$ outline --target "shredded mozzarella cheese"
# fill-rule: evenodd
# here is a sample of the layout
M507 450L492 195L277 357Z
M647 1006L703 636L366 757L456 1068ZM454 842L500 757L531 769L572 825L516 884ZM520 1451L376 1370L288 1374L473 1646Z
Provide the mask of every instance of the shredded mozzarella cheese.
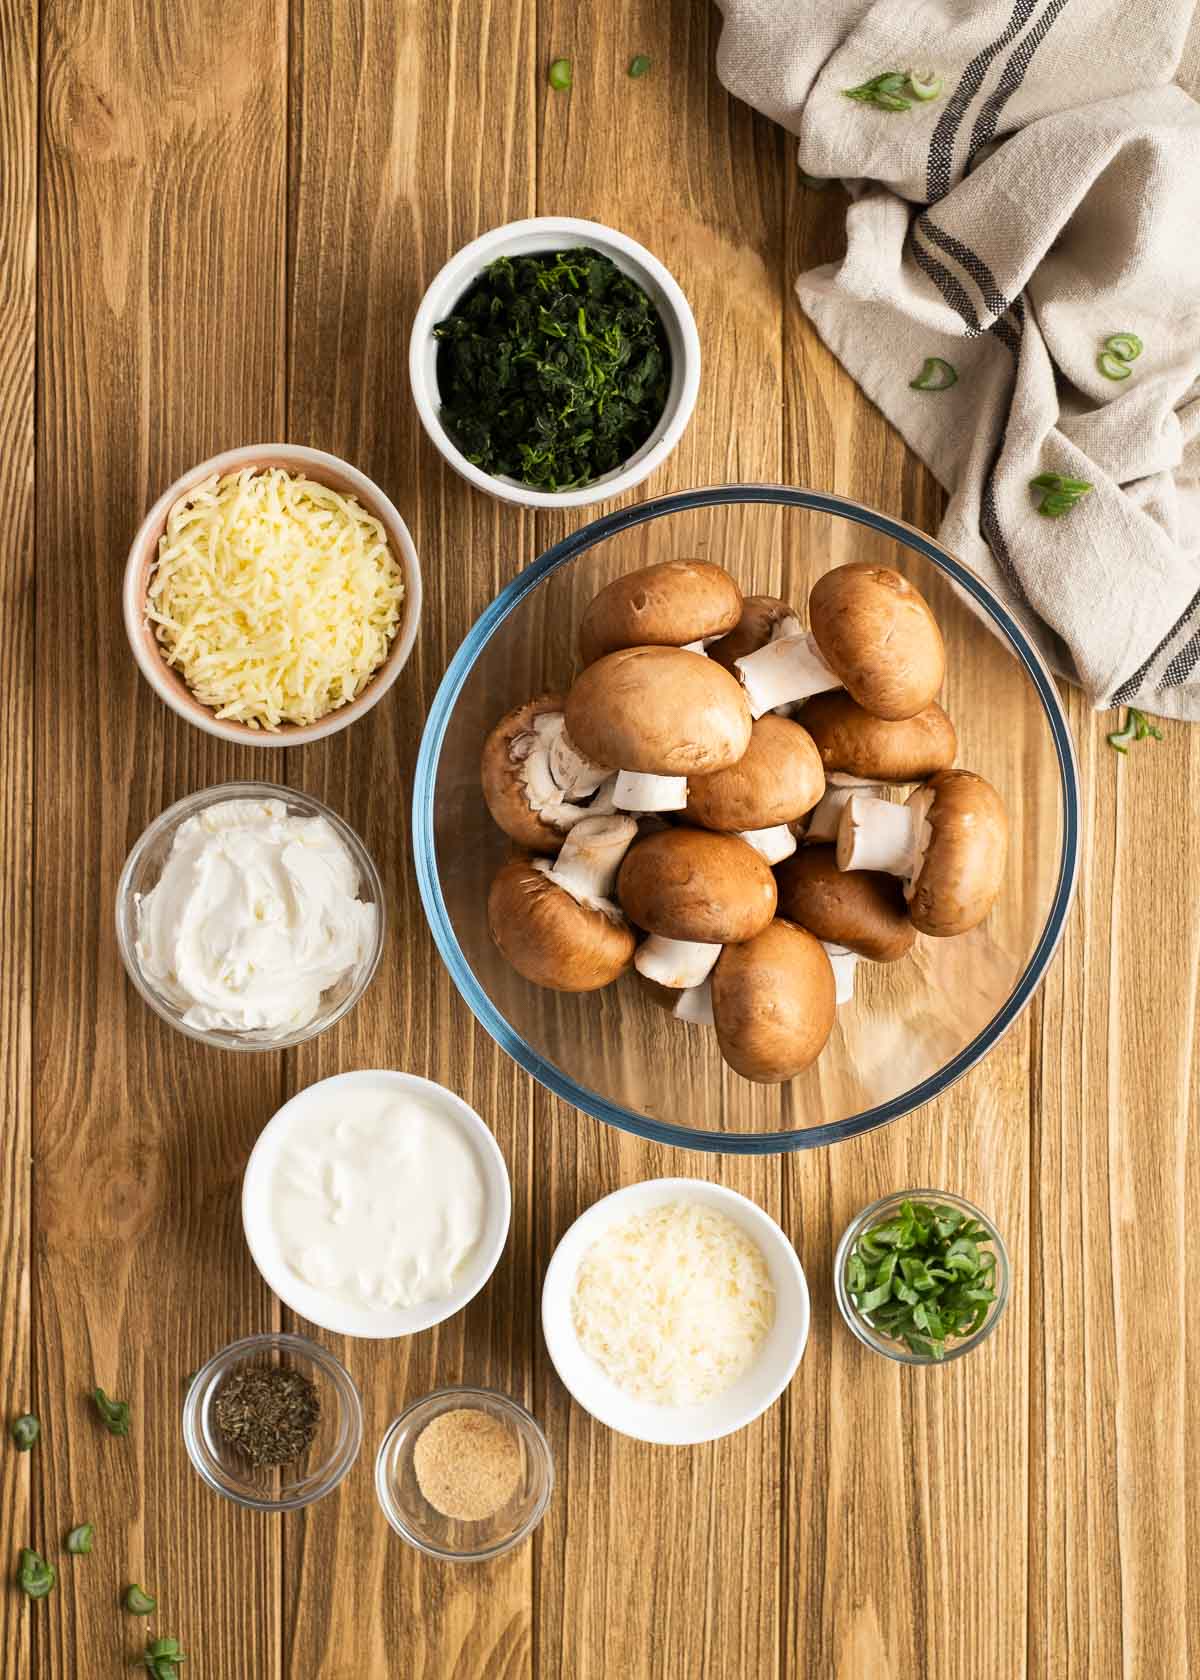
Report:
M700 1404L729 1388L746 1370L775 1321L775 1299L766 1263L758 1246L726 1215L700 1202L673 1202L611 1227L584 1255L575 1282L571 1315L580 1344L618 1387L635 1399L673 1406Z
M386 657L400 621L404 590L403 574L382 525L352 497L280 468L247 469L202 483L171 507L148 588L147 613L168 664L178 668L195 697L222 717L274 732L282 724L309 724L356 698Z

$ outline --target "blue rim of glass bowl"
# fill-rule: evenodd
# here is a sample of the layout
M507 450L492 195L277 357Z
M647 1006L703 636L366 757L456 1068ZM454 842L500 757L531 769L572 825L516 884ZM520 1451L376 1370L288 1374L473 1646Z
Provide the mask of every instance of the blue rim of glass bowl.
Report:
M1079 859L1079 792L1077 764L1067 721L1050 672L1019 624L973 572L913 527L836 495L783 486L747 484L717 486L655 498L600 517L551 547L502 590L479 617L450 662L430 709L419 751L413 791L414 860L422 901L437 947L456 986L481 1025L513 1060L564 1101L615 1127L660 1144L722 1154L761 1155L818 1147L855 1137L911 1113L943 1093L992 1049L1030 1001L1062 936L1075 889ZM988 1024L940 1070L900 1095L845 1119L814 1126L762 1133L701 1131L632 1112L580 1086L553 1064L542 1059L501 1015L475 977L451 926L437 873L434 828L434 795L438 765L452 711L469 673L494 633L521 601L553 571L614 534L673 513L739 502L780 505L841 516L916 550L976 601L1020 660L1041 701L1055 749L1063 802L1063 837L1058 877L1049 913L1031 958L1004 1004Z

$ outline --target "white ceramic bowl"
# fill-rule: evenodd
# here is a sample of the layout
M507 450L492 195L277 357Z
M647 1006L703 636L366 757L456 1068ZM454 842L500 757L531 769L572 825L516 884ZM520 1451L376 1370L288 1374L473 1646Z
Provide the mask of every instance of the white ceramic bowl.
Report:
M566 1232L551 1258L542 1292L542 1321L546 1345L559 1376L576 1401L595 1418L621 1434L656 1444L689 1445L716 1439L736 1431L762 1414L780 1395L796 1371L808 1339L811 1308L805 1276L794 1249L779 1225L754 1202L727 1188L701 1180L668 1178L642 1182L610 1194L585 1211ZM751 1365L735 1384L709 1402L689 1407L665 1407L633 1399L616 1386L580 1346L572 1324L571 1303L578 1268L586 1251L610 1226L662 1204L679 1201L697 1202L713 1207L735 1222L760 1247L776 1294L776 1320Z
M212 735L241 744L266 748L298 745L316 741L344 729L373 707L394 683L408 659L416 638L422 603L422 580L416 549L406 523L385 493L353 465L323 451L284 443L242 446L215 456L191 468L164 491L146 515L131 544L123 584L123 614L128 641L140 671L161 699L181 717ZM367 511L381 522L405 578L403 615L384 662L355 700L308 725L285 725L275 731L254 728L236 720L220 719L191 692L181 674L167 664L145 612L147 585L170 510L178 500L208 478L251 467L278 467L300 474L344 494L352 494Z
M410 377L415 404L427 434L448 463L470 483L505 501L535 508L577 508L617 497L642 482L666 460L679 441L691 417L699 389L701 358L699 338L690 306L673 276L650 251L621 232L587 220L548 216L512 222L481 235L451 258L431 283L416 313L410 343ZM440 396L437 378L438 343L432 329L449 314L489 263L500 257L563 249L585 245L597 250L639 283L652 301L662 320L671 355L671 379L664 411L655 430L638 451L619 468L582 487L559 493L540 492L511 478L490 475L468 461L454 443L440 420Z
M361 1070L337 1075L308 1086L280 1108L262 1131L246 1164L242 1193L243 1227L252 1258L265 1281L284 1304L316 1326L343 1335L377 1339L401 1337L425 1330L454 1316L482 1289L497 1265L507 1238L511 1214L511 1189L506 1165L493 1135L479 1115L456 1094L433 1081L395 1070ZM455 1123L475 1154L485 1186L485 1227L453 1294L409 1308L377 1310L336 1301L299 1278L282 1257L268 1214L269 1184L282 1146L294 1121L320 1096L351 1093L355 1088L376 1087L382 1082L397 1091L432 1100Z

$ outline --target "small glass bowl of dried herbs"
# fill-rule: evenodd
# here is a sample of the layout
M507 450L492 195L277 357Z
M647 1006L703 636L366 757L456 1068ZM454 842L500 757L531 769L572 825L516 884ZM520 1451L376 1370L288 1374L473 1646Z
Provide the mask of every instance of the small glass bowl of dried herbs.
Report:
M410 374L417 411L433 443L460 475L501 499L531 507L576 507L615 497L639 483L669 456L691 417L699 387L700 345L691 309L673 277L650 251L612 228L571 218L546 217L510 224L482 236L452 258L431 284L415 318L410 348Z
M268 1511L295 1509L312 1503L336 1487L352 1467L361 1445L363 1424L360 1392L337 1357L304 1336L271 1332L237 1341L210 1358L190 1381L183 1407L183 1433L193 1467L211 1488L240 1505Z
M841 1239L834 1262L835 1295L846 1324L863 1344L894 1361L914 1365L944 1364L974 1350L995 1328L1008 1302L1010 1271L1007 1250L997 1228L983 1212L957 1195L920 1188L890 1195L868 1206L853 1220Z

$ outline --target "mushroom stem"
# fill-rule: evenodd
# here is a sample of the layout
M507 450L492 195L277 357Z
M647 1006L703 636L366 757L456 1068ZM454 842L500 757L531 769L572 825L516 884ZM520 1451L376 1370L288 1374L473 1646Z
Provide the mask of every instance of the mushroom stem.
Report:
M735 661L735 667L745 688L752 716L757 719L769 711L831 689L842 688L842 682L825 660L811 633L801 632L797 634L781 635L756 651Z
M707 977L700 984L682 990L672 1012L673 1018L687 1023L710 1026L714 1024L711 993L711 982Z
M595 793L613 772L607 767L597 765L580 753L567 734L563 718L560 713L556 719L558 726L549 739L549 766L552 777L565 798L573 800L584 799Z
M631 817L619 815L610 817L588 817L577 823L570 831L556 859L537 859L533 866L582 904L602 908L617 915L611 900L621 862L637 834L637 824Z
M613 776L613 771L586 758L568 738L563 712L547 712L534 717L531 729L515 737L510 748L510 758L517 765L529 807L548 825L564 832L589 815L605 814L613 808L602 796L592 806L587 803Z
M709 638L695 640L682 645L683 651L687 651L696 653L706 657L706 652L707 640L711 640L716 638Z
M672 939L651 934L638 948L634 960L635 969L645 977L671 989L687 991L706 981L723 948L720 944Z
M687 778L621 770L617 774L613 796L613 805L618 810L646 812L685 810L687 803Z
M888 873L911 882L920 871L929 836L929 828L926 818L927 804L914 800L902 806L882 799L852 793L842 812L837 835L837 866L843 870L862 869Z
M852 1000L854 992L855 969L860 959L859 954L843 946L822 941L823 946L829 958L833 970L836 988L835 1003L839 1006Z
M876 795L880 792L880 784L858 783L852 786L836 784L831 774L827 779L826 792L810 814L804 838L810 842L832 842L836 840L841 815L853 792Z
M797 849L796 837L787 823L781 823L757 830L739 831L739 836L763 856L767 863L773 866L791 856Z

